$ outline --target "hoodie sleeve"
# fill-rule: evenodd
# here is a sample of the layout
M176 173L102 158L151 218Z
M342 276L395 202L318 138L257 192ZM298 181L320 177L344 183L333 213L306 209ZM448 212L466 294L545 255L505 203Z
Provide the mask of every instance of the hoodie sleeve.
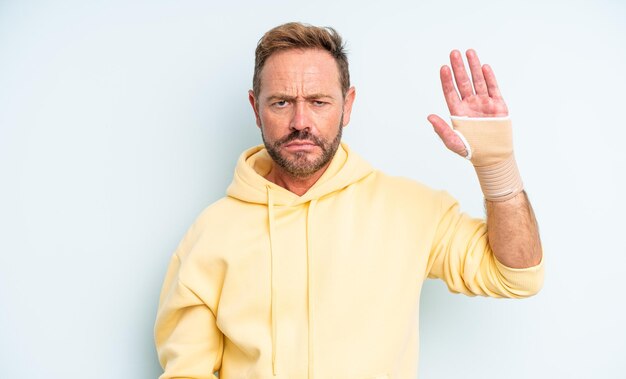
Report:
M223 336L216 324L216 318L214 313L206 303L193 291L182 282L179 276L181 269L181 260L176 253L172 259L165 278L161 294L155 327L155 341L160 363L164 370L159 379L182 378L207 379L217 379L215 372L220 369L223 350Z
M445 282L451 292L464 294L472 296L477 295L494 297L523 298L534 295L541 289L543 282L543 261L536 266L520 269L507 267L497 260L488 242L487 228L484 220L471 218L466 214L460 212L458 204L449 194L442 192L440 201L438 225L436 229L428 264L429 270L427 275L431 278L440 278Z

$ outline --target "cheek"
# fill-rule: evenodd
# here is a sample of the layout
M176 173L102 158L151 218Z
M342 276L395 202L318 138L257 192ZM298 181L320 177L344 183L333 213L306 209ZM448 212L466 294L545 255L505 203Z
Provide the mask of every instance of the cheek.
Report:
M260 114L260 118L262 126L263 131L266 136L270 138L283 135L287 129L287 132L289 129L289 121L284 118L271 113L272 112L265 112Z
M329 114L325 115L321 121L320 119L320 126L323 125L326 132L330 134L335 133L339 126L342 121L342 116L343 112L340 110Z

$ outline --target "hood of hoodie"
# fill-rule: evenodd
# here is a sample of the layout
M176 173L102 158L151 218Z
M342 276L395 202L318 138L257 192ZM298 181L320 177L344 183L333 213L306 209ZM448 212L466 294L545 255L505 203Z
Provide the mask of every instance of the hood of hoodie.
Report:
M267 151L263 145L256 146L247 150L241 154L236 167L233 180L227 191L228 196L250 203L268 204L268 190L272 192L274 205L285 206L292 206L306 203L343 189L351 184L360 180L373 172L373 168L362 158L350 150L346 144L342 143L338 149L329 166L317 182L303 195L299 196L276 184L271 182L263 177L270 171L273 162Z

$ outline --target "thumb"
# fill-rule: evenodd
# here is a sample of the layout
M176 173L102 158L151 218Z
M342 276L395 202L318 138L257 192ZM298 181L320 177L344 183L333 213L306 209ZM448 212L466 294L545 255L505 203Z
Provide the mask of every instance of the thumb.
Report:
M462 140L444 120L437 115L431 114L427 118L432 125L435 131L448 149L464 157L468 156L467 155L467 151L465 146Z

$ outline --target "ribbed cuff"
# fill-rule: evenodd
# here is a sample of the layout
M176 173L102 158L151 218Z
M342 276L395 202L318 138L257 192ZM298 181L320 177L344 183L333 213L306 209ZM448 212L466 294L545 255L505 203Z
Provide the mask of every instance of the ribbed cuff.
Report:
M496 259L495 260L496 267L505 280L507 285L512 293L519 297L528 297L537 294L543 286L544 278L544 259L542 258L541 262L535 266L524 268L515 268L509 267L503 264Z

